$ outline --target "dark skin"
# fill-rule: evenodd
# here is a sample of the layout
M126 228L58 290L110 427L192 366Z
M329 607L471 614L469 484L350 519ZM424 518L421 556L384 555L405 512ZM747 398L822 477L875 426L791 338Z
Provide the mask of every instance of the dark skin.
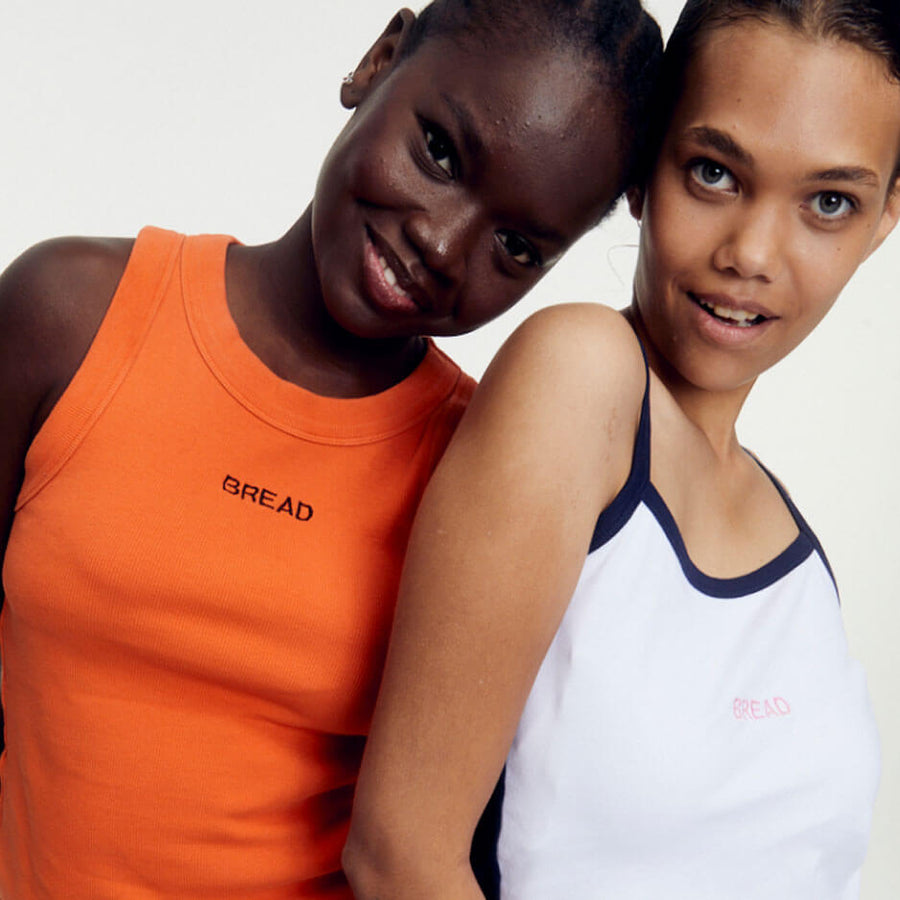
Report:
M468 332L513 305L581 234L596 223L612 201L622 174L617 107L580 54L567 47L538 44L512 53L502 34L488 40L430 39L400 60L414 14L402 9L371 48L341 92L341 102L354 113L324 163L312 204L280 239L258 247L231 246L225 267L229 309L246 344L278 376L319 394L337 397L365 396L385 390L406 377L423 357L424 335ZM69 238L48 241L27 251L0 276L0 553L5 554L28 447L77 371L95 337L128 262L134 240Z

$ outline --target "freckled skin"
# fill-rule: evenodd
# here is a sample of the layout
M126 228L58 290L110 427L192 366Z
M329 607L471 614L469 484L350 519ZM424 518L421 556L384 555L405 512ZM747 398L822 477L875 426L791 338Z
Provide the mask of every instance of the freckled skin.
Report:
M854 271L894 226L898 206L891 179L900 144L899 87L887 78L883 62L876 56L848 42L812 40L780 26L748 23L716 29L701 46L688 71L683 92L642 207L641 261L636 276L633 309L675 383L745 396L755 378L798 345L825 315ZM764 304L774 318L754 340L739 348L717 346L696 327L697 308L686 296L687 291L716 293ZM687 171L692 158L707 155L731 169L737 192L718 196L698 190ZM824 224L809 214L810 197L821 190L843 191L858 198L858 209L840 222ZM696 145L686 135L695 127L712 127L731 136L753 159L753 165L740 165ZM877 177L873 185L811 180L811 174L842 166L865 167Z

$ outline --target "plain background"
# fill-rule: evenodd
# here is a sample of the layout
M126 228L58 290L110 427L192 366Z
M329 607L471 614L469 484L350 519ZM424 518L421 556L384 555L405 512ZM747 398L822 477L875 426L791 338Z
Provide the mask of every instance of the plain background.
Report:
M385 26L396 7L383 0L156 0L151 3L129 0L1 0L0 23L0 268L37 240L62 234L133 235L145 223L191 232L228 232L249 243L271 240L285 231L310 200L319 163L347 116L338 103L339 82ZM900 892L900 668L895 647L900 630L900 527L896 515L900 484L893 462L900 430L900 303L898 297L900 235L895 235L859 272L827 320L799 350L760 380L741 420L740 437L782 477L827 549L841 589L845 619L853 653L865 663L883 742L884 770L863 886L863 900L896 900ZM583 240L520 306L475 335L441 342L474 376L480 374L505 336L528 312L549 303L578 299L627 305L637 231L622 207L613 219ZM681 0L647 0L667 34Z

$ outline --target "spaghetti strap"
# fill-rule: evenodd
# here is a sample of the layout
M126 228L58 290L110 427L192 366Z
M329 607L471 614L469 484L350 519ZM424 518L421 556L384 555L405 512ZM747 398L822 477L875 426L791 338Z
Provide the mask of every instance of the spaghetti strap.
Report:
M622 489L598 517L590 545L590 552L594 551L611 539L627 521L642 498L650 482L651 425L650 420L650 373L647 355L639 336L635 334L644 361L645 375L645 386L638 425L636 433L630 473Z

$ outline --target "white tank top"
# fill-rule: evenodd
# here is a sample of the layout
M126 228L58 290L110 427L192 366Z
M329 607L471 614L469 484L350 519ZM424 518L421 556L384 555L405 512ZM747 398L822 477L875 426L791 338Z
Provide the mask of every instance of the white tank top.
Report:
M783 494L801 532L788 549L758 571L732 580L707 577L691 564L674 520L649 479L650 419L646 396L631 474L623 491L600 517L580 581L531 692L501 782L480 830L474 858L487 856L495 878L481 876L487 892L511 900L585 900L856 900L881 760L862 667L849 657L834 581L819 543L788 497Z

